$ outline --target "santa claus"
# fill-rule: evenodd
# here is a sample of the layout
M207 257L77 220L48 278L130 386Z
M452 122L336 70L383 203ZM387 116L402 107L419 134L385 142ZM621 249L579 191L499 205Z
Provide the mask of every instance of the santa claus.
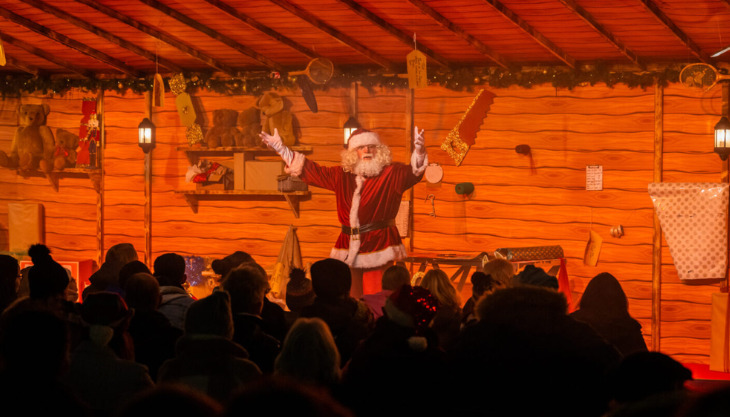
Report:
M342 156L341 166L324 167L308 159L302 153L294 152L283 144L276 130L272 136L262 131L260 135L263 142L276 151L287 165L287 172L300 178L308 184L335 192L338 218L342 226L340 234L329 256L345 262L351 267L353 279L351 294L360 297L363 292L363 273L366 277L365 288L366 293L380 291L379 273L383 267L406 257L406 251L395 225L395 218L399 209L403 193L421 180L428 163L422 130L414 128L414 151L408 165L392 161L390 149L381 142L377 133L362 129L356 130L350 137Z

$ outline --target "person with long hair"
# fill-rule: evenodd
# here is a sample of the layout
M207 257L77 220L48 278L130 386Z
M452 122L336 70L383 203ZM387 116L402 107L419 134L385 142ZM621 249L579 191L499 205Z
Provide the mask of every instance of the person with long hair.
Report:
M427 272L419 285L429 290L434 297L438 300L440 307L431 325L439 340L439 345L447 351L454 345L459 333L461 322L461 299L455 288L444 271L439 269L432 269Z
M275 361L274 370L275 375L289 376L302 382L328 388L340 382L340 355L328 326L324 321L318 318L300 318L295 321L285 338L280 352Z
M613 345L625 356L635 352L647 351L647 347L641 332L641 326L635 319L630 316L628 309L628 299L619 282L614 276L605 272L599 274L592 279L586 287L579 304L579 309L570 314L574 319L586 323Z

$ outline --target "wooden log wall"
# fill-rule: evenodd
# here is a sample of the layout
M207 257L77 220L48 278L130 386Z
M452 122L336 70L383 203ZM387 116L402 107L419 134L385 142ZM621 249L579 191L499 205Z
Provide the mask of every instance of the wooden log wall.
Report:
M631 314L641 322L647 341L651 346L653 206L646 190L654 175L654 88L634 89L596 85L567 90L550 87L487 89L497 94L474 145L459 168L438 146L468 107L476 93L456 92L437 87L414 91L415 124L425 129L430 161L442 164L445 174L441 185L418 184L414 189L413 252L469 255L504 247L561 245L566 253L574 302L578 300L589 280L600 272L609 271L620 280L629 298ZM296 219L285 200L203 200L196 215L176 191L195 188L183 180L189 161L177 148L187 143L174 103L174 96L168 92L165 108L153 109L158 141L153 157L152 259L165 252L218 258L239 249L249 252L269 270L273 267L289 225L296 226L306 264L327 256L339 230L333 193L313 188L311 199L300 203L300 217ZM143 153L136 144L137 126L147 111L143 95L105 93L105 111L104 248L120 242L132 242L144 258L144 190ZM42 178L22 178L7 170L0 170L0 251L7 248L7 201L38 201L46 207L47 242L58 258L96 259L96 195L88 179L63 179L58 193ZM712 130L720 115L720 88L702 93L671 84L664 92L664 129L663 180L669 182L720 182L721 162L712 150ZM690 285L679 282L666 242L662 243L660 349L681 361L704 363L709 362L710 294L718 290L718 284ZM342 147L342 126L349 116L351 88L316 91L319 113L311 113L297 91L281 91L297 121L301 143L313 146L311 158L323 164L338 164ZM396 161L407 161L407 90L358 89L358 118L364 127L379 132L384 142L391 146ZM60 97L31 96L4 100L0 109L0 149L8 151L16 123L15 108L19 102L48 102L52 107L48 125L76 129L79 124L82 93L76 92ZM214 109L230 108L240 111L252 106L255 99L249 96L225 96L201 90L193 94L202 126L209 127ZM604 237L598 266L584 266L582 260L590 229ZM603 191L585 191L585 165L603 165ZM454 185L472 181L476 191L468 198L455 194ZM626 235L620 239L609 236L610 227L623 224ZM531 146L532 157L517 154L513 149L522 143ZM432 217L428 194L435 194L436 217Z

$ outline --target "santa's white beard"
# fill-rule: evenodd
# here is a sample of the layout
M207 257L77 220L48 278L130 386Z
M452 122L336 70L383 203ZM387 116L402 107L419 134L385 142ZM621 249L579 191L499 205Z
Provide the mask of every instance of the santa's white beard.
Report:
M361 175L365 177L373 177L379 175L383 169L384 165L376 159L360 159L355 166L352 172L357 175Z

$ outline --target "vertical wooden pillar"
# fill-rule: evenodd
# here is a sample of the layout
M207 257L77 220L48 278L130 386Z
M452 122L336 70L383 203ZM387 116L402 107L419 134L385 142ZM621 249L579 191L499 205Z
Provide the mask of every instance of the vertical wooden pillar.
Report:
M720 116L730 117L730 110L728 110L728 102L730 99L730 82L722 82L722 113ZM722 175L721 182L730 182L730 159L728 160L722 161ZM723 292L728 292L728 279L730 279L730 262L728 262L728 269L725 273L725 278L720 285L720 290ZM728 248L730 248L730 233L728 239ZM728 219L728 226L730 226L730 219Z
M97 235L97 251L96 262L99 266L103 263L104 257L104 193L104 182L105 162L104 153L106 144L105 125L104 92L102 88L97 95L97 113L99 116L100 143L97 149L97 160L100 173L97 194L97 225L96 229Z
M413 134L415 123L414 89L410 88L406 90L406 132L405 136L406 146L406 157L409 161L414 148L413 141ZM408 240L408 251L412 252L414 248L414 229L413 225L414 203L414 188L410 187L408 194L409 207Z
M660 223L654 208L654 229L652 245L652 304L651 327L652 334L651 341L651 351L660 351L661 333L661 297L662 235ZM654 151L653 182L662 182L663 172L663 102L664 88L655 81L655 94L654 98L655 114Z
M152 257L151 253L152 247L152 232L151 228L152 218L152 155L154 148L144 155L145 198L144 221L145 245L145 265L152 266ZM146 105L148 118L154 123L152 111L152 93L148 92L146 95Z

